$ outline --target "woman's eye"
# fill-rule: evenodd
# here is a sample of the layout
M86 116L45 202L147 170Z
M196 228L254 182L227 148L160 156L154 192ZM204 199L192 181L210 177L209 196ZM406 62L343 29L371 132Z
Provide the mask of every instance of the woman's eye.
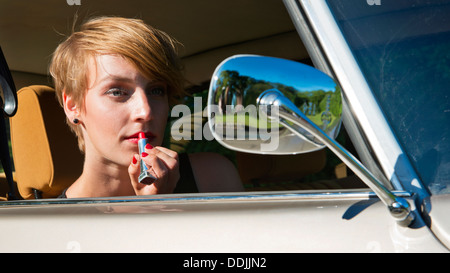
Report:
M127 93L126 91L120 88L112 88L107 91L107 94L111 95L115 97L125 96Z
M156 96L164 96L166 92L166 89L163 87L154 87L149 90L149 95Z

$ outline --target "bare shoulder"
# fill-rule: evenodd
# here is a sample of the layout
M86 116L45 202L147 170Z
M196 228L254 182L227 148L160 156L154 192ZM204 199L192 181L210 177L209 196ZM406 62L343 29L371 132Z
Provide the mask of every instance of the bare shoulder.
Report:
M226 157L216 153L203 152L201 153L197 153L189 154L189 157L198 188L200 192L243 191L243 187L238 173L233 163Z

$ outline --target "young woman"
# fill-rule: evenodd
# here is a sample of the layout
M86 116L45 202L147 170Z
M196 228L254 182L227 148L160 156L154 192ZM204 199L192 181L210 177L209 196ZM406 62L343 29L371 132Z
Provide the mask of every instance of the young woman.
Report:
M145 24L141 20L113 17L101 17L89 21L83 24L79 31L75 32L59 45L54 54L50 67L50 72L54 80L57 96L67 116L67 122L78 138L80 150L86 154L82 174L61 196L66 198L135 195L143 195L178 192L242 191L243 188L234 165L224 157L214 153L180 154L161 146L170 108L183 93L184 81L176 51L176 41L166 34ZM139 183L140 159L145 163L157 180L149 185ZM138 137L140 132L144 133L149 142L143 153L138 154Z

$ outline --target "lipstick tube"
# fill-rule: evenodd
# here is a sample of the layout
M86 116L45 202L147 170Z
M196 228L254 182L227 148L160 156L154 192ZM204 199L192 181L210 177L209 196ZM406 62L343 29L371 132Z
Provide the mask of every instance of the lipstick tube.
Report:
M150 173L150 171L147 166L141 158L140 160L140 170L141 170L138 181L143 184L149 185L156 181L156 177ZM140 156L144 151L145 153L145 147L148 142L148 140L145 136L145 134L141 132L139 135L138 144L139 152Z

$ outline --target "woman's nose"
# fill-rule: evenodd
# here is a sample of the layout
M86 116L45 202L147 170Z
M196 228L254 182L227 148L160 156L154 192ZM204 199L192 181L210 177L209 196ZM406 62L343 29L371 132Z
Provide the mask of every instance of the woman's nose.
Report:
M134 107L133 111L134 115L133 116L134 120L139 121L149 121L151 118L151 109L150 102L147 96L146 95L145 91L141 90L136 90L134 94L134 102L132 107Z

